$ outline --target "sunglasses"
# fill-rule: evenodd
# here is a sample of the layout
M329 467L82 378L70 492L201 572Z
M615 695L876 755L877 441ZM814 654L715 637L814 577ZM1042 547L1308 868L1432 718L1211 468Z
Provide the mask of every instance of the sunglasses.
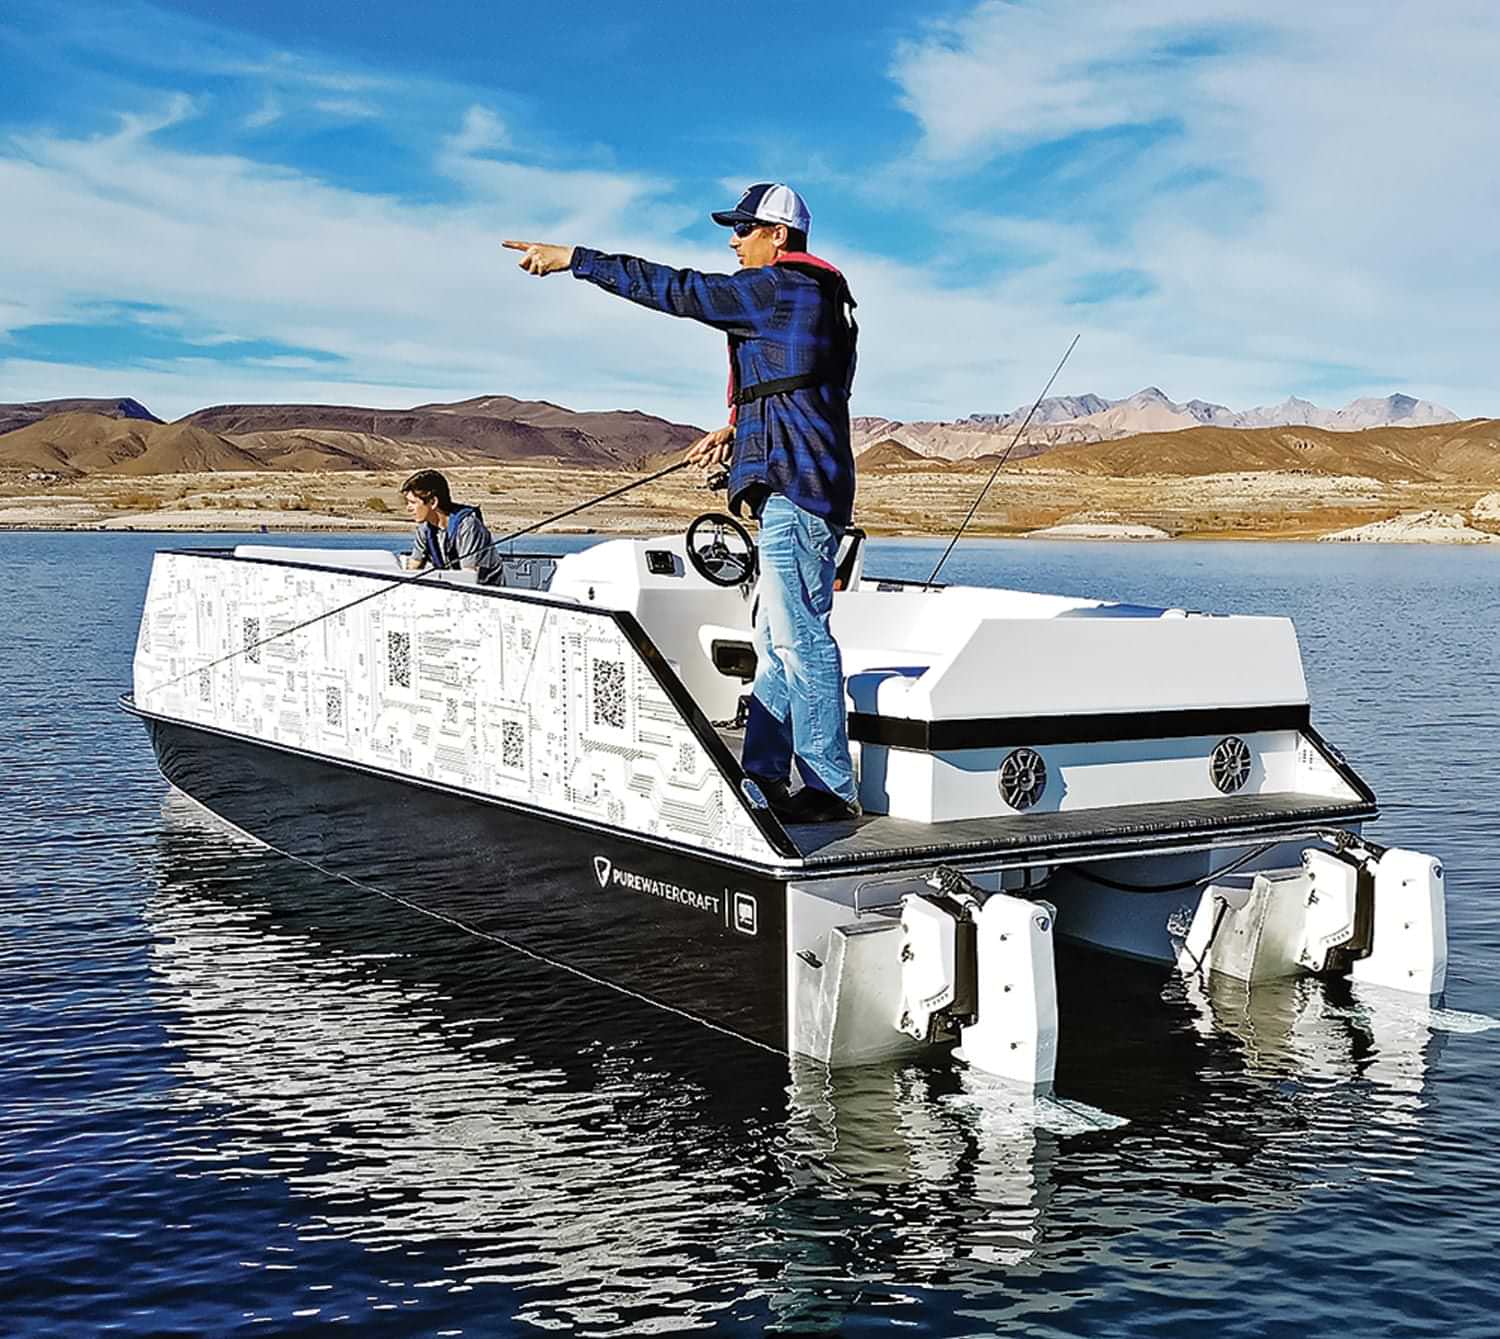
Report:
M737 238L746 238L762 228L772 227L777 225L754 221L739 222L732 225L732 231Z

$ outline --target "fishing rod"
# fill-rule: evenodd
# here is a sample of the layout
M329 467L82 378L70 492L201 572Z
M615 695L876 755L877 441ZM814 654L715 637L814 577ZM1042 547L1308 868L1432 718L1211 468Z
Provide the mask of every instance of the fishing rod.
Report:
M490 543L475 552L482 553L493 547L508 543L568 517L637 488L653 482L684 468L694 462L684 459L653 474L586 501Z
M264 636L201 666L195 667L161 685L154 685L147 691L165 691L195 674L208 672L220 665L349 610L388 594L397 589L419 583L438 571L453 569L430 567L412 574L390 579L389 584L317 615ZM605 493L460 555L457 560L460 566L467 559L480 555L584 510L661 479L695 462L683 459L652 474Z
M929 589L970 522L1009 456L1021 438L1043 400L1081 337L1081 332L1076 334L1039 395L971 506L967 515L923 585L924 590Z

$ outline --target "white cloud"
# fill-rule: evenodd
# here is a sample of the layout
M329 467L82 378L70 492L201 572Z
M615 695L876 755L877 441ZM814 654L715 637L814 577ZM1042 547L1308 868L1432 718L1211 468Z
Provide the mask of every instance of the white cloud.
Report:
M414 382L405 385L371 380L332 381L318 376L315 370L251 364L228 366L184 360L171 364L154 363L126 369L85 364L67 365L28 360L0 363L0 401L131 396L168 421L213 404L280 402L351 404L380 408L399 408L451 398L450 388ZM199 387L208 394L187 393Z
M276 95L269 93L263 97L259 107L247 115L241 123L245 129L254 130L262 129L274 124L280 120L284 111L282 102Z
M459 158L509 147L509 136L504 121L491 109L477 104L467 108L461 128L448 142L448 151Z
M90 317L103 299L161 306L200 342L220 332L333 353L345 361L336 368L251 367L193 358L131 370L63 369L14 360L0 365L0 399L88 393L91 386L129 386L159 413L174 416L211 402L245 399L361 400L383 406L498 391L586 408L628 407L704 424L722 422L725 357L722 339L701 327L648 313L562 275L540 281L520 273L497 242L509 234L586 242L707 269L728 269L733 260L718 229L709 245L662 244L686 214L664 199L668 183L629 174L559 171L445 151L444 165L468 191L463 205L419 206L338 188L310 177L227 155L192 155L148 140L81 141L38 137L25 142L26 161L0 158L0 193L29 207L0 216L0 247L21 277L10 322ZM993 294L940 291L916 268L838 248L859 286L863 315L878 333L865 347L862 382L929 413L989 400L990 362L953 351L983 347L1027 318L1018 306L1006 311Z
M100 303L139 303L166 309L198 342L220 333L336 354L343 366L284 378L215 361L187 359L142 370L63 369L12 359L0 366L0 398L29 398L49 392L81 394L93 376L114 387L137 378L158 397L157 413L176 415L211 401L239 398L366 398L385 405L500 391L593 408L627 405L670 415L712 415L723 362L722 344L687 324L652 317L562 275L541 282L520 273L497 243L511 233L590 239L612 246L657 249L630 229L658 202L659 183L623 174L556 171L447 153L446 163L470 188L465 204L423 206L335 187L310 176L233 156L187 153L138 134L88 140L34 136L18 142L18 155L0 157L0 196L25 206L0 213L0 255L6 256L7 296L0 318L10 330L45 321L96 319Z
M300 87L351 96L399 92L400 80L377 72L333 67L293 52L278 51L269 56L260 55L253 58L235 56L215 58L209 45L192 49L186 58L191 62L178 68L200 68L204 58L214 62L212 67L225 75L246 77L271 86L290 88Z
M131 142L145 139L161 131L190 119L195 114L195 102L188 94L175 93L162 100L154 109L142 112L132 112L121 114L119 118L119 129L112 138L119 142Z
M1196 378L1175 383L1177 392L1247 402L1314 380L1323 368L1356 368L1338 394L1379 393L1398 388L1453 399L1460 413L1498 412L1490 370L1494 318L1484 297L1500 279L1500 248L1492 223L1500 203L1500 174L1493 151L1492 73L1500 56L1500 13L1490 4L1396 5L1356 9L1273 0L1203 6L1190 0L1146 0L1126 6L1095 0L1034 4L986 3L899 48L892 73L922 132L918 163L936 196L996 158L1028 149L1063 161L1079 149L1069 136L1152 126L1162 133L1105 175L1075 179L1077 206L1108 196L1107 226L991 221L971 207L954 218L953 231L972 240L989 225L1002 249L1007 227L1035 252L1036 269L1006 286L1045 311L1092 269L1139 270L1152 284L1152 294L1079 314L1107 319L1116 360L1100 390L1115 394L1146 381L1174 382L1173 367Z
M312 103L313 109L327 116L343 120L377 120L381 114L380 108L370 101L350 97L319 98Z
M938 159L960 158L987 149L1020 145L1118 125L1146 122L1163 115L1172 95L1163 81L1098 77L1099 66L1138 62L1150 53L1157 28L1137 5L1088 5L1067 9L1057 5L1022 5L993 0L963 16L934 23L921 38L902 43L897 49L894 72L906 106L922 125L927 153Z

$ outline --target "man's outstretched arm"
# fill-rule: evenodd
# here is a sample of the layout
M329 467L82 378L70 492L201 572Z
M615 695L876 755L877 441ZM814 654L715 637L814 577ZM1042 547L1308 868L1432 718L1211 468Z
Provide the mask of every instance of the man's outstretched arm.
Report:
M506 248L524 252L519 267L538 277L571 269L574 275L647 308L698 321L730 333L748 336L758 333L775 306L775 278L769 273L755 268L728 275L675 269L630 256L608 255L583 247L569 247L509 240L502 243Z

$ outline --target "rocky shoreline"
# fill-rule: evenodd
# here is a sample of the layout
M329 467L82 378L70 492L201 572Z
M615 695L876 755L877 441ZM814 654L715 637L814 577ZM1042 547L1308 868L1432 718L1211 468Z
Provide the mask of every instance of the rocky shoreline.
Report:
M1462 514L1429 510L1404 513L1396 517L1336 532L1322 537L1321 542L1425 544L1487 544L1500 543L1500 534L1492 534L1471 526Z
M1120 478L1053 469L1031 461L1001 471L967 533L1056 541L1277 540L1488 545L1500 538L1500 492L1481 484L1387 483L1370 477L1281 470ZM398 470L309 472L247 471L89 478L67 481L39 473L0 475L0 529L269 532L297 530L407 532ZM990 474L986 468L905 466L861 470L856 522L873 535L938 536L953 534ZM458 498L479 504L496 534L521 528L615 488L632 477L627 470L531 463L448 468ZM685 470L549 528L552 533L666 533L679 530L697 513L724 510L724 495L707 492L696 474Z

